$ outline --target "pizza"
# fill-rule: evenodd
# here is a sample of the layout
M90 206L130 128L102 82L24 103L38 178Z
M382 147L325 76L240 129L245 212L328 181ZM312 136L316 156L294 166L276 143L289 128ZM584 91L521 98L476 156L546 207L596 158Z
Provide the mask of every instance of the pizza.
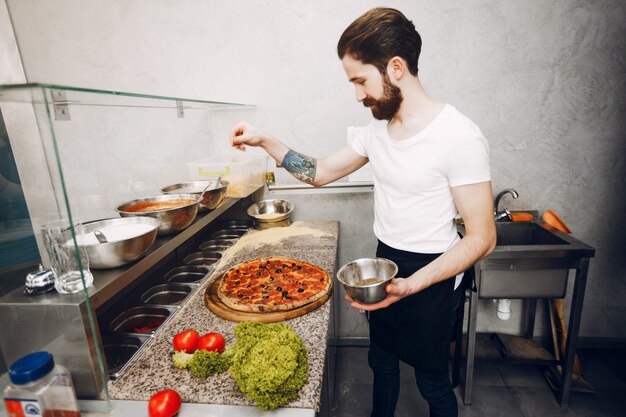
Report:
M217 297L227 306L236 310L250 312L271 312L292 310L318 300L328 293L331 283L328 275L323 269L303 261L280 257L271 257L248 261L233 267L224 274L217 290Z

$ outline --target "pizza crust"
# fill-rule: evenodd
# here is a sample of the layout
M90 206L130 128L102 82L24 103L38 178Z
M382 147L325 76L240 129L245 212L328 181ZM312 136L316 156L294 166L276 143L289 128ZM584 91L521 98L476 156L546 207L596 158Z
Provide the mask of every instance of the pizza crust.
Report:
M272 257L253 260L242 263L232 268L221 276L221 281L216 292L219 299L227 306L232 309L240 311L258 313L287 311L296 309L314 302L322 298L329 290L331 283L329 276L323 269L309 263L293 259L280 257ZM319 291L304 299L278 304L267 304L251 302L247 302L239 298L232 297L227 290L227 281L236 270L242 270L262 266L268 261L279 261L282 263L294 263L301 266L306 266L314 269L317 273L321 273L324 279L323 286ZM261 282L270 282L268 278L264 278Z

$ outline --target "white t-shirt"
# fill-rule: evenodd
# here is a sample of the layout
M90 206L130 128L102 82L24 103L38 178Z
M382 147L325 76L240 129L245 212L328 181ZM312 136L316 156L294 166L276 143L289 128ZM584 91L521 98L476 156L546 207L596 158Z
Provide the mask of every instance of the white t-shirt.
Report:
M364 127L350 127L348 133L348 138L351 145L358 154L369 159L374 179L375 212L374 233L378 239L393 248L418 253L443 253L459 240L454 219L458 212L451 193L451 187L490 181L489 152L488 144L478 126L452 106L447 104L433 121L415 136L401 140L393 140L387 132L387 121L374 120ZM457 286L461 280L457 277Z

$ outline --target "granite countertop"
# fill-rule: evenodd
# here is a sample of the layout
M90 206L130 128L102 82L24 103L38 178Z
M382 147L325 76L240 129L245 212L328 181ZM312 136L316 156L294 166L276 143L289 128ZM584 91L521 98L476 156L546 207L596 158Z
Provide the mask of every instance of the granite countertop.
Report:
M235 342L233 330L236 323L216 316L204 304L204 293L213 278L240 262L261 257L276 256L290 257L321 266L334 278L336 265L339 224L335 221L323 221L307 222L297 221L286 227L274 228L263 230L251 230L223 255L213 274L194 291L167 322L160 328L141 350L120 378L107 384L110 396L114 400L148 400L155 391L168 388L177 390L185 403L195 403L235 405L255 405L252 401L244 397L229 372L219 374L204 380L193 377L188 370L182 370L173 366L171 356L174 352L171 341L174 335L191 327L201 333L218 332L224 335L228 346ZM302 339L307 347L309 362L309 377L298 398L284 407L319 409L331 307L329 301L306 315L285 321Z

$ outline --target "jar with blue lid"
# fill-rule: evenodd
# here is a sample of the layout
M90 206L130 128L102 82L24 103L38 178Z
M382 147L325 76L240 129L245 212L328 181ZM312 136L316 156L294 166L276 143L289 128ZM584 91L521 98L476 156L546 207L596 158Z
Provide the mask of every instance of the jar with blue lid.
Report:
M4 401L9 417L75 417L80 416L78 405L70 373L64 366L55 363L53 356L48 352L35 352L21 358L12 364L8 372L11 383L4 389Z

